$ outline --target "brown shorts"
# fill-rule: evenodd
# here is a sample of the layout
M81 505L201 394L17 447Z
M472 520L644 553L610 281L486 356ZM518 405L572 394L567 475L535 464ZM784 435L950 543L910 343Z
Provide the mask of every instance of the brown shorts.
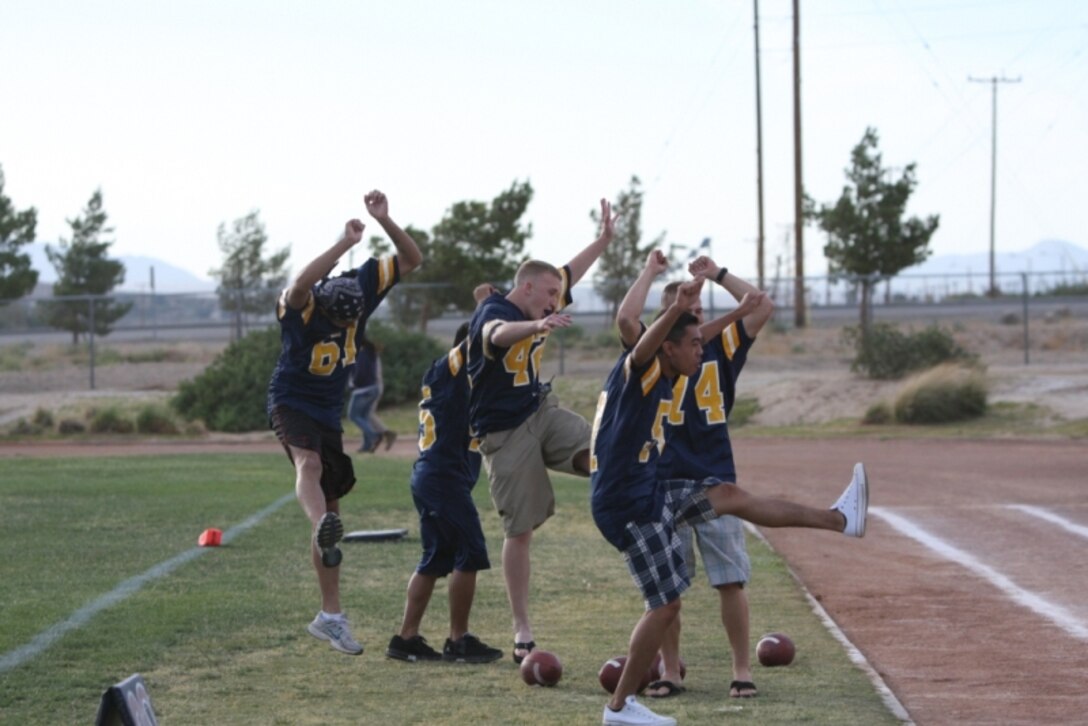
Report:
M335 501L345 496L354 486L355 480L352 459L343 452L343 433L325 426L304 413L285 406L276 406L270 413L270 424L293 464L290 446L318 452L322 462L321 486L327 501Z
M578 452L589 449L591 432L589 424L578 414L559 407L556 397L548 396L537 411L517 428L487 434L481 442L480 449L489 478L492 501L503 522L504 533L509 537L526 533L542 525L555 511L555 498L547 469L584 476L585 472L575 471L573 460Z

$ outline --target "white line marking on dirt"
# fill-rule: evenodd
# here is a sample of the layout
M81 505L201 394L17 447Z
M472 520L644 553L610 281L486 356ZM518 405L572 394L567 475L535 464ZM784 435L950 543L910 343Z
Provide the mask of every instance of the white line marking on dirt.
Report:
M811 608L832 636L844 647L850 660L866 674L889 711L903 723L913 726L914 723L908 712L879 674L855 645L850 641L830 615L810 592L804 583L787 563L786 569L800 588ZM757 538L773 552L777 553L771 544L755 526L747 522L743 522L747 531Z
M158 564L142 573L123 582L111 591L75 611L66 619L54 624L34 637L31 641L0 656L0 674L21 665L39 655L65 635L84 626L98 613L121 602L150 582L162 577L206 552L209 548L195 547ZM295 497L294 492L284 496L223 533L222 544L227 544L240 534L254 526Z
M988 581L1016 603L1049 620L1069 634L1080 639L1088 640L1088 626L1063 607L1017 585L1005 575L980 561L972 555L926 531L911 521L882 507L870 507L869 513L883 519L895 529L944 557L962 566Z
M1052 523L1057 525L1075 535L1088 539L1088 527L1077 524L1058 515L1048 510L1035 506L1027 505L1009 504L1006 508L1020 511Z

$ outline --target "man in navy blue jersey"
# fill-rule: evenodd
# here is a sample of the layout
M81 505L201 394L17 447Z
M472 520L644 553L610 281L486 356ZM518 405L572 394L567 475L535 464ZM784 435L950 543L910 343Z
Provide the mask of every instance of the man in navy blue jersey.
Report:
M441 660L469 663L486 663L502 658L502 651L486 645L469 631L469 617L475 593L477 572L491 568L480 520L472 495L482 465L477 442L469 433L468 412L469 388L466 365L468 324L464 323L456 332L453 349L434 362L422 379L418 447L420 452L411 475L411 493L419 515L423 555L408 583L404 615L399 633L393 636L386 651L388 657L412 662ZM442 653L435 651L420 633L420 626L438 578L447 576L450 628ZM491 285L481 285L475 293L478 300L491 293Z
M667 260L655 250L618 310L617 322L625 349L608 378L597 404L591 451L591 506L594 520L603 536L624 555L630 572L645 601L645 611L631 634L626 665L602 718L604 724L674 725L676 720L656 714L638 702L634 694L680 609L680 597L690 583L676 527L730 514L763 526L792 526L831 530L857 537L864 535L868 501L868 485L863 466L857 465L851 482L830 510L817 509L782 500L754 496L734 485L727 485L712 477L704 480L660 479L657 464L670 432L664 423L671 411L673 386L679 375L695 376L702 362L703 344L697 320L689 311L702 293L702 276L679 286L675 301L646 329L639 320L652 280L667 269ZM752 300L744 300L733 314L739 316L752 312Z
M741 302L747 295L754 310L729 323L727 315L705 323L702 303L698 300L691 310L699 324L704 346L699 372L691 378L682 375L676 378L672 396L673 404L666 422L672 434L657 466L662 479L705 479L712 476L726 483L736 484L736 470L727 422L736 398L736 382L756 337L773 313L774 304L765 294L703 255L688 265L692 275L716 282ZM751 676L748 598L745 588L751 572L742 523L737 517L726 515L688 527L678 528L689 576L695 574L695 539L710 584L719 594L720 616L733 652L730 697L754 697L758 693ZM662 698L683 692L680 664L680 616L662 641L662 675L645 691L650 697ZM672 304L679 282L666 285L661 302L662 310Z
M547 469L587 476L590 429L584 417L560 407L548 384L540 382L540 366L545 342L551 330L571 325L571 316L558 312L572 302L570 291L613 239L615 219L608 201L601 199L601 234L561 269L535 259L522 264L516 274L514 287L507 295L495 291L480 304L470 322L468 371L471 384L470 419L473 434L478 437L489 479L491 498L502 520L505 535L502 553L503 574L512 615L514 635L513 660L518 663L536 646L529 616L530 546L533 532L554 513L554 495Z
M341 420L346 384L367 319L402 276L417 267L423 259L414 241L390 218L385 194L375 190L364 197L367 210L393 241L397 254L378 259L370 258L362 266L333 279L325 279L341 257L362 240L364 225L358 218L348 221L341 239L306 265L277 301L277 315L281 328L282 349L269 385L268 412L270 424L294 466L296 495L313 528L310 547L321 596L321 609L307 630L339 651L358 656L364 649L354 638L340 604L339 584L340 542L344 530L339 517L339 500L351 490L355 481L351 459L343 451Z

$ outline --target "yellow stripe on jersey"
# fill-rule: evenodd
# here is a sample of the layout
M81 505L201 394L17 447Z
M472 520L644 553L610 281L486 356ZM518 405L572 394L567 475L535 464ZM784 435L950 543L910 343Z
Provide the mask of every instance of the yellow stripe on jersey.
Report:
M729 325L726 329L721 332L722 340L725 353L728 359L732 360L740 344L738 330L735 322Z
M284 289L277 301L277 305L276 309L277 319L282 320L288 308L287 301L288 290ZM301 316L304 324L308 324L315 308L315 304L312 292L310 292L306 306L301 310Z
M377 296L382 294L394 283L394 256L386 256L378 259L378 287Z
M661 376L662 373L659 360L655 355L652 365L641 377L642 396L646 396L653 388Z
M449 370L452 377L456 377L464 364L464 358L461 345L460 345L450 350L447 357Z
M493 360L495 357L495 352L492 346L490 338L496 327L506 321L499 319L493 319L484 324L482 334L483 350L485 358Z

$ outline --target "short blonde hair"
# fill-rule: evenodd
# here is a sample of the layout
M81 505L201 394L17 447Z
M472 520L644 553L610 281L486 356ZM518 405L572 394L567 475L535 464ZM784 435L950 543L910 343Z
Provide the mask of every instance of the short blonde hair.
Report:
M534 278L541 274L547 273L552 275L561 280L562 276L558 268L549 263L537 260L527 260L520 265L515 276L515 286L519 286L529 279Z
M675 300L677 296L678 287L682 284L680 281L671 281L663 289L659 308L664 309L671 305Z

